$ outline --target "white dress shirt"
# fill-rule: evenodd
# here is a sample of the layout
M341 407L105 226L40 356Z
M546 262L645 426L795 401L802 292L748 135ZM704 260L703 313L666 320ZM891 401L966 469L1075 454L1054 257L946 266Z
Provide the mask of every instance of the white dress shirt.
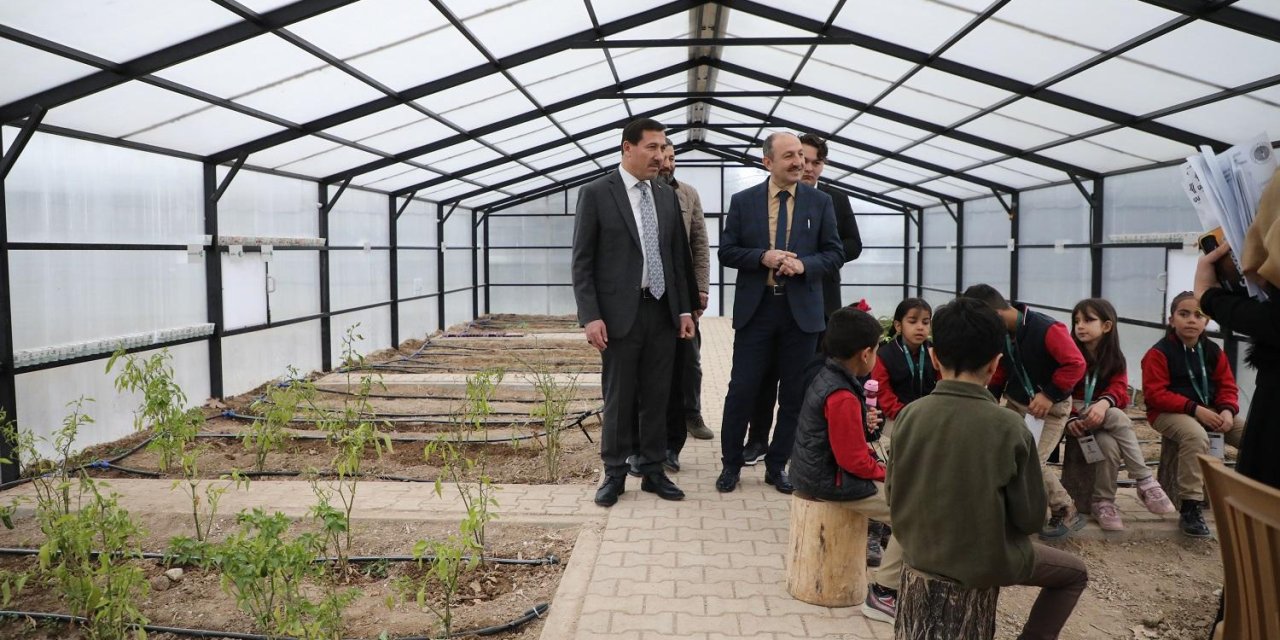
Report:
M640 213L641 193L635 186L641 182L648 182L651 203L654 207L656 223L656 204L652 181L642 181L631 174L620 164L619 169L624 185L637 231L640 237L640 246L644 259L642 259L642 267L641 288L649 288L649 277L647 269L647 256L643 239L644 228Z

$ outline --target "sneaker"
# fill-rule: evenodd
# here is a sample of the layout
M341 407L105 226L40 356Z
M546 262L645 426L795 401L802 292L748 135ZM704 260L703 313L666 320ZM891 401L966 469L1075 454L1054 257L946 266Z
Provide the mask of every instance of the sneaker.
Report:
M696 439L709 440L714 438L714 434L706 425L700 413L689 416L686 420L686 429L688 434Z
M1085 518L1071 506L1053 512L1049 521L1039 535L1040 539L1051 541L1063 539L1073 531L1081 529L1085 523Z
M1138 481L1136 487L1139 500L1152 514L1170 514L1176 510L1164 490L1153 476L1148 477Z
M1183 500L1179 524L1181 530L1184 535L1194 538L1210 538L1211 533L1202 515L1202 502L1194 500Z
M893 624L896 617L896 591L891 590L874 583L870 585L868 595L861 609L864 617L886 623Z
M746 446L743 453L744 459L744 465L753 466L763 459L767 453L767 446L761 443L749 442Z
M1098 500L1092 503L1091 508L1092 513L1101 528L1105 531L1120 531L1124 530L1124 525L1120 517L1114 502L1109 500Z

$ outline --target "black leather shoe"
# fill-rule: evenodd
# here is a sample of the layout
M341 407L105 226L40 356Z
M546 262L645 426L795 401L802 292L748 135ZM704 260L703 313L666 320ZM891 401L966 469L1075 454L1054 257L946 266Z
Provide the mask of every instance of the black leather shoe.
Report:
M666 457L663 462L663 467L667 470L674 473L679 472L681 468L677 453L672 451L667 451Z
M619 496L625 492L625 476L606 476L604 481L595 494L594 501L597 505L604 507L610 507L616 504Z
M683 500L685 496L684 492L677 487L663 472L659 471L645 475L642 481L641 487L642 491L653 493L666 500Z
M638 455L633 454L627 457L626 461L628 465L628 474L633 477L639 478L643 476L643 474L640 469L640 463Z
M715 486L717 490L722 493L726 493L734 491L739 481L740 475L740 470L725 467L722 471L716 481Z
M766 469L765 478L765 483L774 486L780 492L784 494L790 494L794 492L794 487L790 481L787 472L784 470L771 471Z

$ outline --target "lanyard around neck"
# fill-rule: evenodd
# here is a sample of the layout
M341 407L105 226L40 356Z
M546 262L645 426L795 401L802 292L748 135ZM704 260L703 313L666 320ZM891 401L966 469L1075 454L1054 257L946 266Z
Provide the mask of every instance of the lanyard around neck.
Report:
M923 380L925 368L925 359L924 361L925 350L923 345L920 346L916 362L913 363L911 354L908 348L905 344L905 339L901 339L899 345L904 355L911 380L916 387L918 392L923 392Z
M1197 357L1200 374L1200 378L1197 378L1191 366L1191 358L1188 356L1186 360L1187 371L1191 381L1192 386L1201 404L1206 405L1209 403L1209 382L1206 368L1202 342L1198 342L1194 350L1188 349L1184 346L1184 351L1194 351Z
M1035 391L1029 375L1026 370L1017 354L1014 343L1010 336L1006 334L1006 345L1011 362L1011 368L1026 392L1028 399L1035 397ZM1024 321L1024 315L1020 310L1018 313L1018 326L1021 327Z
M1085 408L1087 408L1091 405L1096 387L1097 377L1096 371L1086 375L1085 380L1085 386L1083 399Z

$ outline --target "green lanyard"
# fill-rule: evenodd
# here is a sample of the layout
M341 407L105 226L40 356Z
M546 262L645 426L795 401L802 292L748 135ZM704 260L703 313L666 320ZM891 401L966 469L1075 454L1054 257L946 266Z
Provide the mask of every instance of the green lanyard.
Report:
M1020 361L1016 354L1014 344L1010 337L1006 333L1006 347L1009 354L1011 368L1026 392L1028 399L1034 398L1035 391L1029 375ZM1018 325L1021 326L1024 320L1023 313L1019 310L1018 317Z
M923 379L925 368L924 352L926 352L922 344L915 364L904 341L900 340L899 345L904 355L912 382L915 386L915 392L923 394Z
M1202 343L1198 342L1194 350L1198 358L1200 374L1200 379L1197 378L1191 366L1190 358L1187 358L1186 364L1188 374L1195 392L1202 405L1207 405L1209 402L1209 381L1207 376Z
M1096 386L1097 378L1096 372L1086 374L1085 381L1085 386L1083 399L1086 410L1091 405Z

